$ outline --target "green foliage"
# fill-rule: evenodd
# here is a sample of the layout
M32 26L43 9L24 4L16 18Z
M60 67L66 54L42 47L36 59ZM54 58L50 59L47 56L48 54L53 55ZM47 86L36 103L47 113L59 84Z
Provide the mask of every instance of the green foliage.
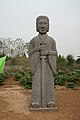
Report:
M24 76L22 75L21 74L17 72L17 73L14 74L14 79L15 77L17 81L18 80Z
M74 56L70 54L68 54L67 57L68 65L73 65L75 61L74 58Z
M59 55L57 59L57 72L55 76L55 85L62 85L67 86L69 82L70 85L74 85L75 87L76 83L79 83L76 81L80 81L80 67L78 66L77 65L73 56L74 55L68 54L66 58L63 56Z
M31 89L32 87L32 77L31 73L29 73L25 74L22 78L19 79L21 80L19 80L22 85L26 88Z
M70 62L63 56L59 55L57 59L57 72L55 76L55 82L54 80L55 85L61 85L61 86L63 85L69 88L74 88L76 85L76 83L79 83L80 79L80 68L78 67L77 66L77 65L72 64L73 62L71 64L67 64ZM6 74L13 76L16 80L17 80L19 81L21 85L22 85L26 88L30 88L31 90L32 86L32 75L30 71L29 70L27 71L28 66L29 68L29 59L27 59L24 57L19 57L17 56L13 59L15 59L14 64L18 65L22 65L23 66L22 69L17 68L19 69L12 71L8 71L10 72ZM12 63L11 62L12 59L11 59L6 62L8 63L7 65L9 64L10 69L14 68L13 67ZM3 80L1 77L1 85L3 81ZM73 59L73 58L74 57L70 58ZM11 67L10 65L11 63ZM23 68L24 66L24 70ZM2 76L4 76L3 74Z
M63 68L67 65L67 61L65 57L60 55L57 57L57 68Z
M14 76L12 77L16 78L16 81L17 79L20 83L22 85L26 88L27 88L31 89L32 87L32 76L31 72L27 73L26 73L23 71L18 71L12 75Z
M8 60L7 59L6 65L11 67L8 67L12 70L10 71L14 71L18 70L19 69L19 70L22 69L25 71L30 71L30 69L29 58L24 57L26 56L18 57L20 56L15 56L15 57ZM22 66L20 67L22 68L18 67L20 68L17 67L16 70L15 70L14 66Z
M64 86L62 85L66 86L66 84L68 88L72 88L76 87L75 86L76 81L78 81L80 76L80 70L76 70L70 71L67 73L61 69L59 69L56 74L55 76L55 80L54 81L55 85L59 85ZM26 88L30 88L31 90L32 86L32 76L31 72L27 73L23 71L19 71L15 72L13 76L17 79L15 80L18 80L20 83L22 85ZM73 84L73 87L72 86Z
M80 64L80 59L79 57L76 61L77 64Z
M12 76L17 80L18 80L24 76L26 74L22 71L18 71L12 74Z
M30 75L28 73L27 75L22 77L23 78L19 78L21 79L19 80L21 85L22 85L26 88L31 89L32 87L32 80Z
M69 82L71 83L68 83L67 88L75 89L76 87L76 86L73 82Z
M59 75L63 75L65 72L61 69L59 69L56 74Z
M4 80L8 77L8 73L6 72L2 73L0 73L0 85L3 85Z
M71 72L67 75L67 82L74 82L79 79L78 78L79 74L75 71Z
M67 87L72 88L73 88L77 85L76 84L75 85L76 81L80 81L80 70L76 70L70 71L67 73L64 71L60 69L59 69L56 74L55 79L55 85L62 85L66 86L67 83Z
M0 74L0 85L2 85L4 81L4 77Z
M63 86L64 85L66 81L66 77L63 70L59 69L56 74L55 77L55 82L54 80L55 85L59 85Z
M65 75L56 75L55 80L55 85L59 85L63 86L65 84L66 80L66 79Z

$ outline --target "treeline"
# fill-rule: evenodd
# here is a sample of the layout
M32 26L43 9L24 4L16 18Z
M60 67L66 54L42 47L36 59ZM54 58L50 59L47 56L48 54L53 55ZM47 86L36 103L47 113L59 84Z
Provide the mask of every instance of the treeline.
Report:
M65 57L61 55L60 54L57 58L57 67L60 68L64 68L68 66L72 66L70 67L75 66L79 64L80 64L80 58L75 59L73 55L71 54L69 54Z
M4 39L6 38L0 38L0 57L5 56L3 55L7 55L6 67L9 66L10 70L6 69L3 74L0 74L0 85L2 85L4 80L9 76L11 76L15 78L17 80L19 80L20 84L24 86L26 88L32 88L32 75L30 69L29 63L29 59L25 57L27 56L25 55L28 55L28 51L29 43L27 43L23 40L20 38L19 38L15 40L14 40L10 38ZM77 58L77 61L72 54L68 54L65 58L63 55L58 55L57 58L57 71L55 75L55 81L54 79L55 85L63 85L63 86L75 89L77 86L80 87L80 58ZM11 65L13 69L14 66L12 65L19 65L23 66L19 69L15 70L11 69Z
M25 42L22 38L18 38L15 40L14 40L10 38L0 38L0 55L3 54L7 55L7 56L12 58L16 56L16 55L21 56L25 54L27 57L28 53L28 47L29 43Z

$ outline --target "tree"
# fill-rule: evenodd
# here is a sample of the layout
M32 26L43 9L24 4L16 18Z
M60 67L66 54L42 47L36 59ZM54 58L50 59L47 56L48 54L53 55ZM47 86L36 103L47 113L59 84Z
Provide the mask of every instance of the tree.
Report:
M0 54L6 54L8 56L13 58L13 57L17 55L20 56L26 55L28 58L28 51L29 43L25 43L23 39L22 41L22 38L18 38L15 40L14 40L10 38L0 38Z
M79 57L76 61L77 64L80 64L80 59Z
M75 61L74 56L72 54L68 54L67 57L68 66L69 65L73 65Z
M57 66L58 68L62 68L66 66L67 64L66 58L63 56L59 55L57 58Z

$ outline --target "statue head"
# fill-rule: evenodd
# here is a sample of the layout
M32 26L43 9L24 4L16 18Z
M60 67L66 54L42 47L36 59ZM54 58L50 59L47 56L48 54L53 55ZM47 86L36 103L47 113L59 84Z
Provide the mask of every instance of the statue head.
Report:
M37 32L39 32L41 34L46 34L49 30L49 18L46 16L39 16L38 18L37 16L36 23L36 28Z

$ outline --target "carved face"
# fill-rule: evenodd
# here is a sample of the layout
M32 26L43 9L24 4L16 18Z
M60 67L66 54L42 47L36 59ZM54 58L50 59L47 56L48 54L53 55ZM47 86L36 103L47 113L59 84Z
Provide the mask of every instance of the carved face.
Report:
M37 26L37 31L41 34L46 34L48 32L49 28L49 23L48 18L43 16L42 18L42 16L38 18L37 20L37 24L36 28Z

